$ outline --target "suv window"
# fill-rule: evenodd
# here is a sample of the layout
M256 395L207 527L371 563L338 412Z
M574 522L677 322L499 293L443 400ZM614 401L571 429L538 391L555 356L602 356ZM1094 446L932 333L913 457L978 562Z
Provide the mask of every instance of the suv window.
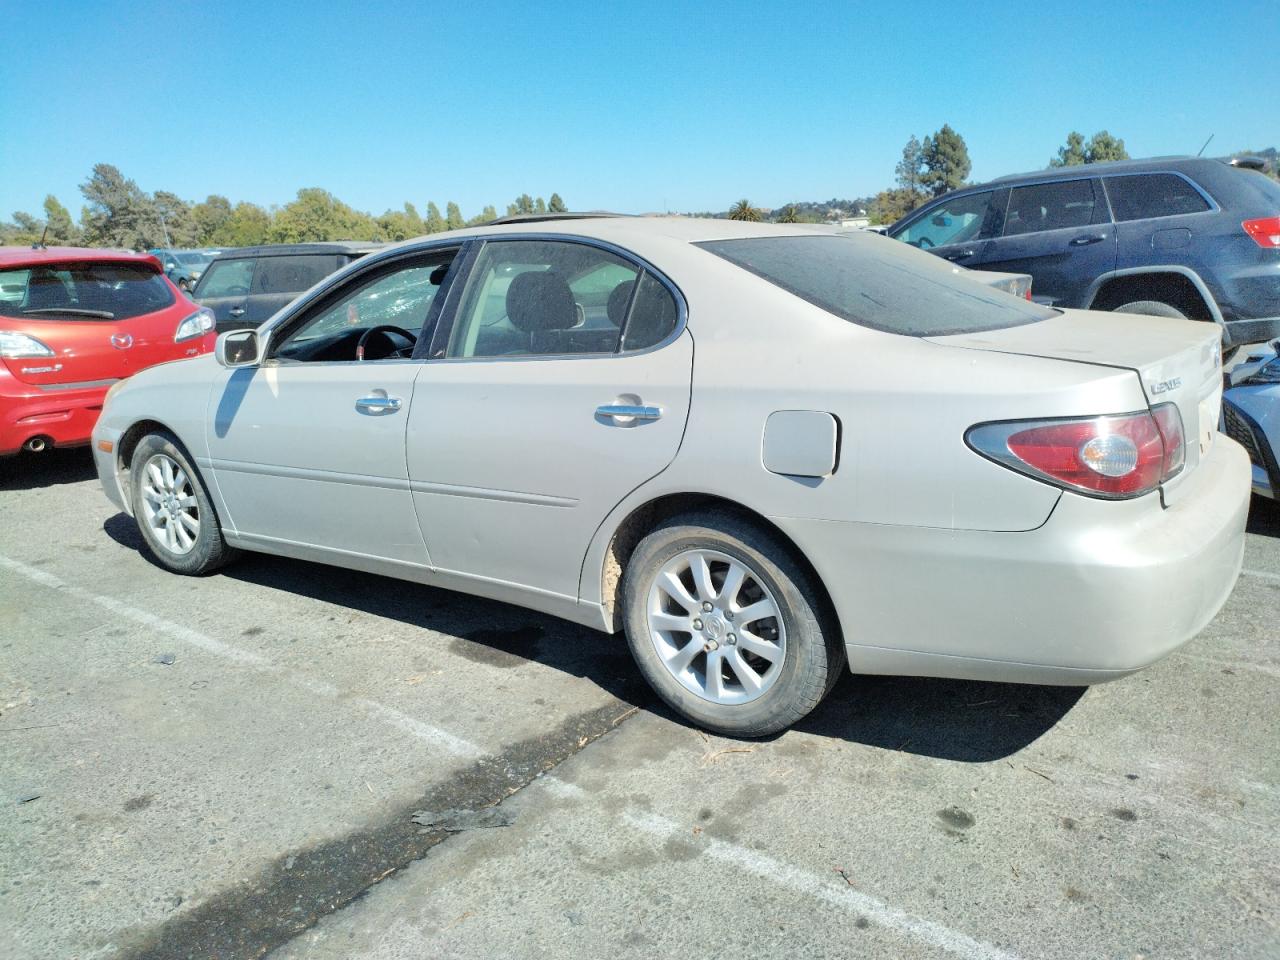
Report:
M248 295L256 261L247 258L218 260L213 262L203 277L198 292L201 299Z
M333 272L339 266L333 254L317 255L292 255L263 257L258 262L258 269L254 278L252 292L256 294L298 293L306 290Z
M924 249L976 239L979 235L990 208L993 192L983 192L943 201L897 234L893 238Z
M1181 215L1206 211L1210 208L1204 197L1187 181L1178 175L1167 173L1106 177L1104 181L1115 220L1119 222Z
M934 336L1000 329L1043 320L1056 315L1055 311L987 286L949 269L939 269L941 261L872 234L841 236L790 237L711 241L696 244L822 309L852 323L892 333L913 336Z
M159 274L146 267L131 263L90 262L77 264L62 264L0 271L0 316L84 320L123 320L164 309L175 302L169 287Z
M1089 179L1057 181L1014 187L1011 192L1005 220L1004 235L1009 236L1051 230L1080 227L1106 220L1105 212L1096 201L1093 181Z
M671 292L637 266L608 251L589 245L564 241L492 241L485 244L470 273L445 356L456 358L540 355L597 355L653 346L674 330L678 313Z

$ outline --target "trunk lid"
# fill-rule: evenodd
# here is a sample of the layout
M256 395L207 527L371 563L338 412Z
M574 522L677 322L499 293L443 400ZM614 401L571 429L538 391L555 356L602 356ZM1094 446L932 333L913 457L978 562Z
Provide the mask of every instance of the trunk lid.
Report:
M1046 358L1131 370L1138 376L1149 405L1176 402L1181 416L1186 443L1186 467L1163 487L1170 495L1216 440L1222 389L1221 358L1221 328L1215 324L1158 317L1088 311L1066 310L1059 316L1038 322L993 331L926 338L947 346ZM1099 409L1098 414L1129 412Z
M59 386L66 389L99 384L105 385L129 375L129 349L113 346L112 337L118 335L120 324L106 320L78 320L62 319L40 320L25 319L19 322L0 317L6 328L37 338L55 353L54 357L4 358L3 362L11 375L21 382L38 386Z

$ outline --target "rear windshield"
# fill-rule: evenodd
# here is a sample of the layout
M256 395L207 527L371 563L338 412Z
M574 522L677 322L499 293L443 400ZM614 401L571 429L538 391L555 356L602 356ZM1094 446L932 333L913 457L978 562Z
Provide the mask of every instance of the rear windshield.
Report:
M889 239L865 233L851 236L777 237L713 241L696 244L848 322L896 334L923 337L994 330L1035 322L1055 316L1056 312L975 281L938 258Z
M0 316L49 320L122 320L161 310L175 303L173 294L160 275L145 266L129 263L92 262L79 264L56 264L17 269L0 270Z

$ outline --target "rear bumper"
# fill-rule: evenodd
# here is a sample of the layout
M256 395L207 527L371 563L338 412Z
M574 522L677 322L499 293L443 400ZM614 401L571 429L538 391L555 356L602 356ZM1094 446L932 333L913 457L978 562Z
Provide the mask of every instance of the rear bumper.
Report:
M842 627L852 672L1074 685L1091 684L1123 676L1158 660L1195 636L1214 616L1230 594L1240 570L1249 500L1249 461L1240 445L1221 437L1210 453L1184 481L1177 504L1164 509L1157 493L1131 501L1106 502L1065 493L1047 522L1036 530L1013 533L951 530L775 518L778 525L802 547L831 593Z
M110 384L84 389L45 389L18 381L0 365L0 456L15 454L31 438L42 437L56 446L76 446L88 443Z
M1223 431L1245 447L1251 461L1253 493L1273 499L1280 498L1280 384L1259 384L1230 388L1223 395Z

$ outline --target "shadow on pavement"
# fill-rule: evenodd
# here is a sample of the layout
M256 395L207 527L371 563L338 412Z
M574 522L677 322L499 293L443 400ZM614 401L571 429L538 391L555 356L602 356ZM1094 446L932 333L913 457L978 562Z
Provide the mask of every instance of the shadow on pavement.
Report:
M1252 499L1247 528L1248 533L1280 538L1280 502L1275 501L1255 495Z
M76 483L97 478L91 450L87 446L67 449L56 448L37 454L23 452L11 457L0 458L0 491L12 491L41 488L62 484Z
M650 690L633 663L625 640L512 605L404 581L292 559L247 554L217 575L387 618L447 635L452 653L489 666L512 667L528 660L589 680L622 701L682 723ZM1085 688L1036 686L935 679L846 675L819 709L796 725L799 731L885 749L962 762L990 762L1013 754L1049 731L1083 696ZM105 522L104 530L114 541L130 549L142 550L142 540L132 519L121 512Z

